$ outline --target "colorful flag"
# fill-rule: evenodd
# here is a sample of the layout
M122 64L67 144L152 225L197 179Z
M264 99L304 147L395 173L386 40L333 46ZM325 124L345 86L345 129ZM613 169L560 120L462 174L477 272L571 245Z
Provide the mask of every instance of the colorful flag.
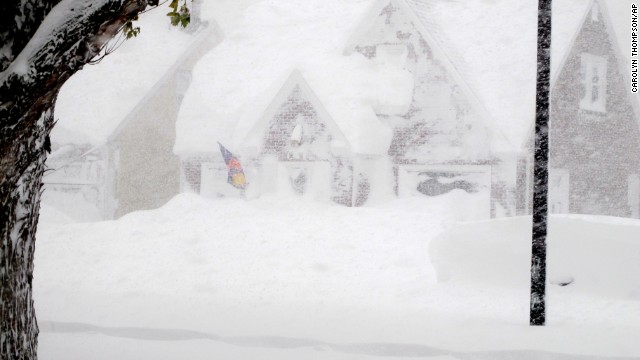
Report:
M228 177L227 182L233 186L239 189L245 189L246 185L247 185L244 173L239 161L233 154L218 142L222 155L226 164L228 168Z

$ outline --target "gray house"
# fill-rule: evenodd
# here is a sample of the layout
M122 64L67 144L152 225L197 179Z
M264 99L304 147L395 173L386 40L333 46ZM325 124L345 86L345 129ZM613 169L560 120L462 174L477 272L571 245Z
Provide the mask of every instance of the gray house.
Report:
M604 1L592 1L581 16L581 25L577 27L562 58L552 58L552 62L557 60L559 69L552 80L550 99L550 155L549 208L552 213L570 213L640 218L640 110L637 99L630 91L630 70L614 32L613 25ZM526 147L529 153L521 161L519 175L522 200L519 205L520 213L530 210L529 196L525 196L531 188L533 133L530 134Z
M266 56L255 58L249 68L227 63L226 54L235 51L243 55L254 52L255 42L233 42L217 48L209 58L205 57L199 68L207 67L238 78L230 88L240 88L236 98L228 99L222 91L211 102L239 103L237 115L219 117L214 114L204 115L202 108L209 107L201 90L198 94L198 102L184 119L189 125L203 130L233 128L225 131L211 131L209 138L195 134L202 145L183 152L183 177L187 188L208 196L240 196L241 192L226 184L226 169L215 143L220 141L239 157L251 184L246 196L255 196L271 192L299 192L301 196L324 198L349 206L370 204L383 197L421 197L425 200L457 190L461 202L475 205L466 207L476 209L473 219L507 215L515 213L515 202L506 188L515 188L515 150L471 89L452 60L456 58L454 49L441 37L433 36L437 27L422 11L421 1L381 0L368 4L368 10L355 19L335 8L335 14L356 25L349 32L341 34L345 40L341 55L329 49L322 53L313 53L313 42L317 40L312 30L300 51L309 52L311 57L289 61L304 68L289 73L289 77L270 98L264 110L249 117L245 127L242 120L244 109L261 107L255 100L253 79L271 75L254 69L277 69L279 64L270 62ZM360 69L380 69L360 76L385 78L391 70L408 79L406 103L372 101L363 93L352 102L366 105L369 116L363 119L361 107L353 111L335 111L335 93L341 94L341 80L333 74L336 69L357 61L362 64L349 77L354 77ZM322 68L304 65L323 57L330 59ZM198 79L203 90L207 83L220 87L213 78L206 80ZM332 87L333 91L319 91L310 84ZM390 80L377 86L390 87L394 80ZM363 139L376 145L362 147ZM363 126L354 126L362 118Z
M199 133L188 133L180 142L184 188L210 196L243 196L226 183L226 168L215 145L219 140L239 157L252 184L246 195L255 196L284 189L307 193L309 174L325 185L319 193L331 193L332 200L348 206L370 205L372 197L385 192L393 197L416 197L428 202L439 195L454 194L467 209L480 209L474 219L525 214L530 206L531 186L532 122L535 114L536 42L536 1L448 2L433 0L377 0L355 18L342 9L332 9L333 22L357 24L346 33L328 32L332 41L344 44L340 55L315 43L324 39L312 31L305 43L303 34L278 39L278 57L267 41L245 41L244 35L256 30L249 26L198 67L214 69L222 76L200 79L198 89L213 87L215 96L198 91L184 117L183 128L202 129ZM639 210L639 144L637 104L628 91L628 73L603 0L559 0L554 2L554 34L552 54L551 201L552 212L596 214L637 217ZM403 104L372 101L367 93L351 102L366 106L371 116L362 119L362 111L336 111L335 93L344 94L342 88L361 81L359 69L376 68L381 79L395 69L410 77L409 99ZM357 145L364 137L377 144L371 152ZM350 75L335 70L358 62ZM329 170L313 169L313 161L327 165ZM265 79L270 79L276 92L264 88ZM235 60L255 53L250 62ZM287 82L272 73L289 75ZM365 126L353 126L361 117ZM286 69L282 62L300 70ZM339 152L336 143L346 144Z
M244 171L250 173L254 191L262 193L278 192L304 196L318 200L330 200L350 207L352 202L353 168L353 156L351 145L299 71L293 71L262 115L251 128L243 143L256 145L242 147ZM192 189L196 189L204 195L218 197L239 195L238 191L230 188L226 182L227 168L219 153L183 157L183 170L187 184Z
M345 54L357 51L373 61L393 62L413 73L414 84L411 103L408 109L375 108L378 117L393 129L393 137L388 152L392 165L394 180L394 192L399 196L438 196L456 189L463 190L468 194L468 201L485 210L485 217L513 214L512 202L505 189L516 184L508 177L502 176L505 166L509 166L514 149L469 85L461 72L464 66L458 58L456 47L451 44L428 12L431 1L380 0L375 3L348 45Z
M173 152L175 140L175 122L182 100L191 80L192 68L201 56L222 40L222 33L215 23L207 23L199 26L191 38L191 42L185 45L185 51L177 57L170 67L164 69L160 77L155 79L150 88L144 89L142 97L128 114L118 121L119 124L102 145L55 143L54 137L53 151L47 162L49 169L44 178L45 198L66 202L83 203L98 215L88 218L94 220L118 218L132 211L158 208L180 192L180 160Z

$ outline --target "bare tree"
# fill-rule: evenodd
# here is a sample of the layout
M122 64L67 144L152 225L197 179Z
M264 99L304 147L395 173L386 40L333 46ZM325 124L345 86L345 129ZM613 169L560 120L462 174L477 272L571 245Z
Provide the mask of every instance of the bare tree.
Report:
M550 72L551 20L551 6L552 0L539 0L538 15L537 72L535 137L534 160L533 226L532 231L531 287L530 300L530 325L545 325L546 266L546 246L548 211L548 171L549 149L549 106Z
M130 28L131 20L150 5L157 5L159 0L3 0L0 4L0 360L36 359L38 328L34 311L32 293L33 261L43 175L46 156L50 149L49 135L54 123L54 106L59 90L66 80L103 51L105 44L127 26Z

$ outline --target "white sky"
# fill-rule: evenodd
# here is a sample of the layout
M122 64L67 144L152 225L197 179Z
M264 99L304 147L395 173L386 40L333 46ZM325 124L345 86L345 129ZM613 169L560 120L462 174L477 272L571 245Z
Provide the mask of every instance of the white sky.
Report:
M624 0L605 0L610 12L611 17L613 21L615 30L619 40L619 44L622 49L622 53L628 58L630 57L630 50L626 49L630 47L630 32L631 24L630 20L631 14L631 4L633 3L640 4L640 1Z

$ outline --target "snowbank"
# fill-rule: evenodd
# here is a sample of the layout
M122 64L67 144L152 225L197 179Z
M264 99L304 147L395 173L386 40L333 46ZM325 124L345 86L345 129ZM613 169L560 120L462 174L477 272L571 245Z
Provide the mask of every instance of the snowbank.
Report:
M100 210L92 203L85 198L81 192L75 193L69 193L62 191L50 191L44 190L42 197L42 203L39 221L41 223L60 223L83 222L92 222L101 220L103 217Z
M75 222L72 218L65 214L61 211L54 207L45 203L41 203L39 215L39 224L43 224L58 223L63 224Z
M585 217L557 217L552 220L550 247L550 281L557 282L574 279L568 286L549 285L549 326L539 330L528 327L528 242L529 226L527 217L455 225L452 212L443 203L400 199L373 207L351 208L294 199L262 198L250 201L234 199L212 201L195 195L184 193L157 210L131 213L116 221L70 224L40 223L34 282L36 305L40 322L89 324L98 327L134 327L144 329L182 329L229 337L257 336L305 339L337 343L410 343L452 351L484 351L528 349L603 356L639 356L637 339L640 311L638 268L640 222L636 221ZM66 350L75 354L87 350L68 337L75 348ZM211 346L197 341L202 350ZM443 269L448 269L448 280L443 275ZM102 329L106 335L116 330Z
M548 232L548 252L547 277L553 286L566 288L561 290L567 293L582 293L586 296L592 296L640 301L640 261L640 238L640 221L599 216L561 215L552 217ZM439 281L446 281L479 284L490 286L515 287L528 282L530 277L531 235L531 220L528 216L517 218L467 224L450 230L439 237L431 244L432 261L436 267Z

